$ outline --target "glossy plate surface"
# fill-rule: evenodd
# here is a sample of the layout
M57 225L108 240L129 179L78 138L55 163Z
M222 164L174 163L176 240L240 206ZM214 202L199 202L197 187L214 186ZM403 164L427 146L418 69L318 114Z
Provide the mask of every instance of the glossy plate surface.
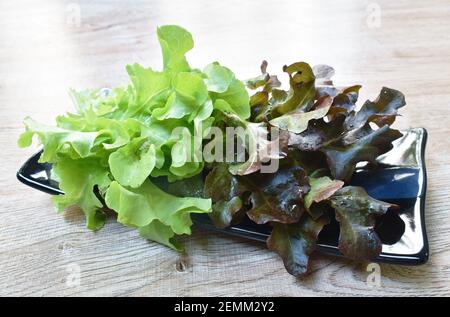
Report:
M409 265L423 264L428 260L429 250L425 226L424 214L426 190L426 175L424 157L427 133L422 127L403 131L404 136L394 142L394 149L378 158L380 164L376 168L360 167L349 184L363 186L372 197L399 205L400 209L381 217L376 226L376 230L383 243L382 253L375 261ZM41 151L30 158L18 171L17 176L20 181L36 189L55 195L64 193L59 189L57 182L51 179L51 165L38 162ZM255 224L248 219L238 225L223 229L214 228L207 215L192 215L195 224L204 228L250 239L265 242L271 230L269 226ZM337 246L339 231L338 223L334 220L322 230L319 236L317 251L340 256Z

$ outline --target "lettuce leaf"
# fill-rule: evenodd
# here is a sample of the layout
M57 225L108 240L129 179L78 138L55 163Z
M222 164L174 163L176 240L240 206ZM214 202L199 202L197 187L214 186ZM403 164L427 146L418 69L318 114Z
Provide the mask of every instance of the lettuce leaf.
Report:
M286 270L291 274L297 277L301 276L308 272L309 266L309 255L315 250L317 238L322 229L329 221L328 217L323 217L317 220L313 220L309 215L305 214L300 221L294 224L289 224L273 223L273 229L267 241L268 248L278 253L283 260Z
M264 224L269 222L292 223L298 222L305 211L304 204L304 197L310 188L308 184L305 172L300 166L287 166L280 168L275 174L262 174L258 173L252 174L247 177L242 177L241 181L245 182L247 186L251 191L250 201L253 207L247 213L250 219L259 224Z
M56 211L60 212L71 206L77 205L82 209L86 216L87 227L92 230L98 230L105 224L106 217L101 208L104 206L95 193L93 188L99 187L101 192L108 187L111 181L109 177L109 172L107 168L100 165L98 160L92 158L75 160L65 158L58 161L53 167L52 171L59 180L59 188L64 191L65 195L55 196L52 198Z
M109 165L112 175L121 185L135 188L140 186L148 177L155 166L156 162L156 157L155 146L149 142L147 138L140 137L133 140L113 153L109 157Z
M65 154L75 158L85 158L93 155L95 145L98 145L97 138L101 135L99 131L95 132L86 132L74 131L56 127L49 126L39 123L28 117L24 121L27 130L21 135L18 141L18 146L25 147L31 145L33 135L38 135L39 141L44 146L44 151L40 158L40 162L47 162L54 163L58 161L58 154Z
M310 120L323 118L328 112L331 106L331 104L315 110L310 111L301 113L295 113L288 115L283 115L269 121L270 124L284 130L287 130L293 133L299 134L306 130L308 126Z
M305 197L305 207L308 212L311 212L311 207L314 203L318 203L327 199L331 196L344 185L344 182L337 180L333 180L326 176L317 178L309 177L310 190Z
M370 197L362 187L348 186L337 191L330 199L331 206L336 210L336 219L340 224L339 249L344 255L352 259L367 260L373 260L381 253L382 247L382 243L374 229L375 224L377 217L384 215L390 208L397 208L396 205L380 201Z
M211 201L207 199L191 197L177 197L166 193L147 179L139 188L127 188L121 185L116 181L112 181L106 192L105 199L106 205L117 212L118 216L117 220L122 224L139 228L146 227L156 220L168 227L164 229L165 233L172 231L173 235L190 234L192 222L190 216L191 213L207 213L211 211ZM148 227L144 231L150 236ZM152 226L161 227L157 223Z
M165 245L175 250L179 251L183 251L183 247L177 239L176 241L175 234L170 226L166 225L158 220L153 220L150 224L139 228L139 234L145 239L154 241L161 244Z
M164 70L169 71L178 72L189 71L190 67L184 55L193 48L194 44L192 36L188 31L181 27L174 25L166 25L158 28L157 33L162 51Z

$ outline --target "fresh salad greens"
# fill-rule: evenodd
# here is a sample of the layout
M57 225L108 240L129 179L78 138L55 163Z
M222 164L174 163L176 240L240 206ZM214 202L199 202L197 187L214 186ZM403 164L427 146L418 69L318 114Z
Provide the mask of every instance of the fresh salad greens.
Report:
M191 68L184 55L194 47L192 35L180 26L159 27L157 32L163 55L163 69L159 71L136 64L125 67L131 81L128 85L111 89L71 91L76 111L56 118L56 126L43 125L30 118L24 120L26 129L17 142L20 147L30 146L35 135L44 148L39 161L51 163L53 176L65 194L52 198L56 211L78 204L86 216L87 228L99 230L106 221L105 208L117 212L117 222L137 228L142 236L178 250L183 250L175 236L191 233L191 214L200 213L208 214L217 227L224 228L248 218L258 224L269 224L274 227L266 245L281 256L288 271L297 277L307 272L309 255L314 251L318 235L334 216L340 225L339 249L345 256L355 259L374 259L381 251L381 242L374 229L376 219L397 206L370 198L362 187L345 186L352 176L358 163L368 161L374 163L376 158L392 148L392 142L401 136L400 132L391 128L399 108L405 105L404 96L395 90L384 87L376 101L366 101L358 112L356 106L360 85L337 89L331 81L334 71L330 66L320 65L312 68L304 62L295 63L283 68L289 77L289 91L283 90L277 77L267 73L267 63L263 62L260 75L246 81L239 81L232 71L214 61L202 70ZM229 129L242 131L230 136Z

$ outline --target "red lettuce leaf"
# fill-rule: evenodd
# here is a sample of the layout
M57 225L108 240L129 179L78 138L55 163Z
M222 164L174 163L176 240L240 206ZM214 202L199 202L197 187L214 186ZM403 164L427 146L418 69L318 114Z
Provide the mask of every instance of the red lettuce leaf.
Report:
M335 96L334 96L332 105L329 114L343 113L347 113L354 110L358 99L360 87L362 86L358 85L354 85L344 89Z
M402 134L397 130L390 129L387 125L377 130L373 130L368 126L362 129L364 132L362 137L352 137L350 141L354 142L347 145L348 142L338 142L321 148L321 151L326 155L329 168L333 177L340 180L349 181L354 172L358 162L367 161L375 163L376 158L380 155L385 153L392 149L392 141L393 141L402 136Z
M358 129L362 127L368 122L373 122L380 127L387 125L391 125L394 121L397 114L397 109L398 109L406 105L404 94L396 90L384 87L383 87L378 97L374 102L367 100L358 112L352 111L346 119L345 124L347 130Z
M329 219L327 217L323 217L317 220L313 220L309 215L305 214L298 223L286 225L286 224L273 223L273 229L270 236L267 241L268 248L278 253L283 260L286 270L291 274L297 277L303 275L308 272L310 254L315 250L317 238L320 232L325 225L329 223Z
M345 256L352 259L367 260L371 260L377 257L382 251L382 243L374 229L377 217L384 215L389 209L399 207L395 205L377 200L369 196L365 190L361 187L348 186L337 191L329 200L331 206L335 209L336 219L340 223L339 249Z
M298 222L304 212L304 204L303 197L309 191L309 187L305 171L299 166L282 166L276 173L270 174L263 174L257 173L239 178L244 182L251 191L250 200L252 207L246 214L256 223L263 224L269 222L293 223Z

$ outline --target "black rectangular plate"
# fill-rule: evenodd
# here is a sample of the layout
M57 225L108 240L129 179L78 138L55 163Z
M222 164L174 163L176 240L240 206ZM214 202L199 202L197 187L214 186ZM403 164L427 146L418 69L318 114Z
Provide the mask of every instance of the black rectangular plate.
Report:
M425 263L428 259L429 249L426 232L424 215L426 190L426 173L424 160L427 131L421 127L403 131L404 136L394 142L394 149L378 158L379 166L370 168L364 167L358 168L350 184L364 187L372 197L399 205L400 209L381 218L376 227L377 232L383 242L382 254L374 261L397 264L410 265L417 265ZM17 173L17 178L25 184L41 191L54 195L63 194L56 181L51 178L51 164L37 162L42 152L39 152L26 161ZM265 242L270 233L271 228L266 225L258 225L247 219L238 225L223 229L216 228L210 221L208 215L193 215L194 223L198 226L211 230L258 241ZM339 234L339 227L337 222L334 220L323 229L319 236L317 250L324 253L341 256L337 246Z

